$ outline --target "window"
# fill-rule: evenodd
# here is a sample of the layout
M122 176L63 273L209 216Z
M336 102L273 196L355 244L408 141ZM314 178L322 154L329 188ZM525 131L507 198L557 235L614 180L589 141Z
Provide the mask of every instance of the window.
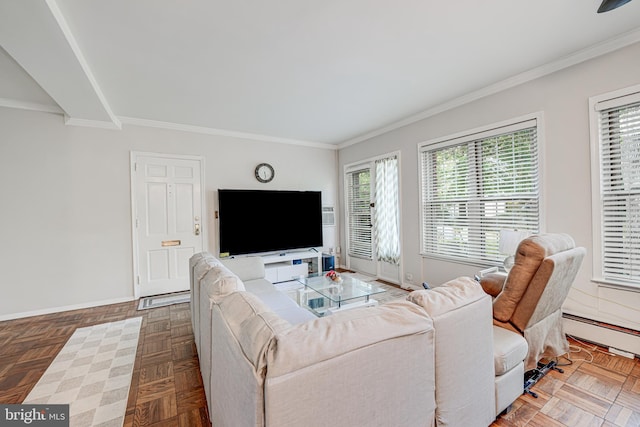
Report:
M597 151L593 157L599 163L594 165L594 170L599 170L598 179L593 181L595 238L594 263L597 279L609 283L640 287L640 90L622 95L618 93L608 98L597 100L592 99L592 127L597 121L596 142L591 149Z
M422 255L468 262L483 265L500 263L505 256L498 251L500 229L515 229L535 233L539 232L540 202L538 156L538 118L532 118L419 145L421 168L421 197Z
M349 241L348 247L350 256L354 256L372 260L372 236L371 199L371 173L369 168L348 172L346 175L347 179L348 221L349 233L348 237Z

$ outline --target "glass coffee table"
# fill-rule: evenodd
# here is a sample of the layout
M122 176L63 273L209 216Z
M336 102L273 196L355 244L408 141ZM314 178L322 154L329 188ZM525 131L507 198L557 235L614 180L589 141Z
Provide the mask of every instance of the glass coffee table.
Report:
M341 311L358 307L375 306L379 303L370 296L385 292L386 289L371 283L362 281L352 277L345 276L341 276L342 282L337 282L333 281L326 277L324 273L307 277L303 277L296 279L305 287L298 290L297 299L299 305L306 308L319 317Z

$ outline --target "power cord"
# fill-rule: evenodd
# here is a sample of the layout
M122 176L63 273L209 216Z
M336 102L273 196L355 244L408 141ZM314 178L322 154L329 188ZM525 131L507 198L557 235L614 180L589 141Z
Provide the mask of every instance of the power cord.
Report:
M571 335L567 334L567 338L568 337L575 341L583 346L583 347L572 345L569 346L570 350L567 356L560 356L570 361L569 365L575 362L583 361L587 363L592 363L594 359L594 355L593 352L598 352L612 356L615 356L615 354L605 351L601 350L598 345L592 344L588 344L575 337ZM578 359L574 359L571 357L571 353L580 353L582 352L586 352L589 358Z

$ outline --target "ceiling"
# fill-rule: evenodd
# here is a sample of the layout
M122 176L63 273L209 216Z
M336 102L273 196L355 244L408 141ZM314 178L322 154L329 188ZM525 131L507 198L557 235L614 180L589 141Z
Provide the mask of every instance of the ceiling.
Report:
M0 0L0 105L64 113L67 123L116 128L128 123L187 129L225 135L249 136L256 139L319 145L347 145L500 87L574 63L640 41L640 1L631 2L611 12L596 14L600 0L460 0L448 2L424 0L334 0L312 1L288 0L255 1L241 0Z

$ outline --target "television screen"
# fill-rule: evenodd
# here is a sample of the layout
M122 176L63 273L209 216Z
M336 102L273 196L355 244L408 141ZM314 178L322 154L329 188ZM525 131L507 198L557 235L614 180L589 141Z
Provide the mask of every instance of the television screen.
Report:
M219 209L219 248L221 254L237 255L319 247L323 246L321 195L319 191L239 190L222 189L218 191Z

